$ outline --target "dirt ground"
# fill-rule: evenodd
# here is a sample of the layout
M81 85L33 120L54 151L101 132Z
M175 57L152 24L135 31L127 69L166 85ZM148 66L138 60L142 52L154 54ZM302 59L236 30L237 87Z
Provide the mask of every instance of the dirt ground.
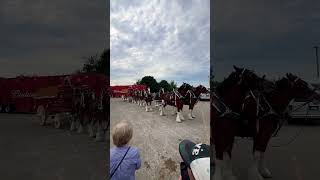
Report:
M39 121L33 118L33 115L21 114L0 114L0 179L7 180L19 180L23 179L38 180L69 180L73 179L80 180L103 180L107 176L108 168L108 160L109 156L108 152L107 143L99 143L95 142L85 134L79 134L63 129L55 129L52 127L43 127L39 125Z
M136 177L137 180L143 180L147 179L152 180L174 180L178 179L180 172L179 165L182 160L179 154L178 145L183 139L188 139L198 143L204 143L209 144L210 139L209 106L209 102L199 102L194 109L194 115L197 117L193 120L187 120L188 107L184 106L184 116L186 120L181 123L177 123L175 120L176 115L172 115L173 110L171 107L167 107L165 112L167 116L160 116L159 110L154 108L152 112L146 112L144 108L132 103L124 102L120 99L115 98L111 100L111 128L117 123L123 120L127 120L132 124L134 129L133 138L130 144L140 149L142 160L142 164L141 169L137 170ZM111 138L110 143L110 147L114 146Z
M320 123L308 124L303 124L292 124L284 126L280 131L278 137L272 138L266 153L266 159L268 167L274 176L269 180L310 180L319 179L320 175L319 168L320 156L319 158L320 146ZM247 171L252 159L251 155L252 149L252 141L247 139L237 139L233 151L233 161L232 159L235 174L239 180L247 180Z

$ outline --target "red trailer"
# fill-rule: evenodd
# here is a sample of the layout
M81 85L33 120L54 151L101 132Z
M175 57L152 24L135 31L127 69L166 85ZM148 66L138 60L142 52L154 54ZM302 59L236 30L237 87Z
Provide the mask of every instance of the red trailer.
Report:
M105 75L96 73L79 73L79 74L48 76L20 76L13 78L0 78L0 108L1 112L12 112L33 113L37 113L41 120L42 125L48 117L54 117L59 120L61 115L71 113L73 89L85 86L93 90L98 97L102 91L107 89L108 79ZM71 87L65 86L66 81ZM57 125L60 127L61 123L60 121Z
M129 89L141 90L145 90L148 88L144 85L122 85L120 86L111 86L112 96L113 97L121 97L127 93Z
M40 118L41 125L45 124L49 117L54 118L54 124L56 128L60 128L63 124L68 124L69 122L68 120L71 114L72 106L72 101L73 95L75 88L81 89L82 88L87 88L94 91L96 96L100 96L103 90L107 90L108 79L105 75L93 73L85 74L76 74L65 77L63 83L58 86L44 88L39 90L34 97L35 103L34 103L37 110L37 114Z
M34 94L37 90L41 88L53 86L57 86L62 83L63 80L66 75L62 75L60 76L20 76L13 78L1 78L0 85L0 106L1 112L14 112L31 113L35 112L34 99Z

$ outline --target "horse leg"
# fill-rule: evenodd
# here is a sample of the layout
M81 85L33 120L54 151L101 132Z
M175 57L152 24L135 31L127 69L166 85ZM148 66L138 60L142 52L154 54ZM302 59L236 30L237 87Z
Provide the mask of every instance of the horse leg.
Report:
M150 101L149 105L150 105L149 109L150 107L150 111L153 111L152 105L152 101Z
M147 113L149 110L147 101L145 101L145 107Z
M268 143L270 140L273 133L277 127L276 121L271 119L263 119L259 121L259 130L257 134L254 139L253 154L254 161L252 169L254 170L257 175L257 171L259 173L260 177L266 178L270 178L273 176L272 175L269 170L266 166L265 161L265 153Z
M71 120L70 131L74 131L76 128L76 122L75 124L76 119L76 115L75 112L72 116Z
M176 118L176 122L181 123L182 122L181 119L182 121L181 116L181 111L180 113L179 108L177 114Z
M164 116L164 110L165 102L163 99L162 102L160 105L160 116Z
M185 120L185 119L182 113L183 108L183 104L179 105L176 106L178 106L177 109L178 107L178 112L180 116L181 120Z
M194 119L193 114L193 108L190 104L189 108L189 112L188 117L189 120L193 120Z
M78 133L82 133L83 131L83 126L84 114L81 114L79 120L79 125L77 133L78 131Z
M91 121L88 126L88 131L89 137L94 137L95 136L94 133L94 126L96 123L96 117L95 119L92 115Z
M224 167L223 174L224 179L231 180L235 180L237 179L235 175L234 177L232 166L231 157L232 145L234 141L234 140L233 138L232 143L230 147L228 151L227 149L227 152L223 152Z
M176 107L172 106L173 108L172 112L174 112L172 114L173 116L177 114L177 112Z
M193 109L195 104L193 103L191 107L190 106L191 112L191 117L195 118L195 115L193 113Z
M99 117L98 123L96 137L95 141L97 142L101 142L105 140L102 138L104 138L103 133L104 135L103 130L101 120Z
M216 154L215 163L215 169L213 179L216 180L221 180L225 178L232 179L236 179L232 172L231 157L231 153L233 142L234 142L235 132L236 127L235 126L231 119L227 119L223 118L224 119L217 119L214 124L212 133L215 144L215 150Z

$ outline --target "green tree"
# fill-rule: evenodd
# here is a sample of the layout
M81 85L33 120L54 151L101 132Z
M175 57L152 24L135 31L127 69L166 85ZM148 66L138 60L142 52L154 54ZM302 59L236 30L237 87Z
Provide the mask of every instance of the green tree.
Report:
M173 81L171 81L170 84L170 90L176 89L177 88L177 84Z
M159 87L162 88L164 88L165 91L171 91L172 89L170 84L165 80L161 80L159 83Z
M96 72L105 74L109 75L110 73L110 49L105 49L101 54L99 59L96 63L95 65L96 67Z
M82 71L83 72L87 73L88 72L96 72L96 65L99 59L98 58L98 54L97 54L93 56L85 57L86 59L86 61L83 66Z
M100 56L97 54L93 56L85 57L86 61L84 64L82 69L81 72L85 72L86 73L91 72L95 72L104 74L109 75L110 63L110 49L105 49L100 55Z
M142 85L147 85L145 86L150 87L150 91L153 92L158 92L160 88L159 89L159 85L155 78L152 76L144 76L141 80L136 83L138 83Z

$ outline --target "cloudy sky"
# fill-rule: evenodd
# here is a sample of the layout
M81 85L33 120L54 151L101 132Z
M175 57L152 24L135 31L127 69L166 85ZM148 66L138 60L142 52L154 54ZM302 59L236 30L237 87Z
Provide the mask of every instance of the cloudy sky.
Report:
M312 47L316 45L320 46L320 1L314 0L284 0L280 1L260 0L223 0L214 4L214 29L215 35L213 67L217 79L220 80L231 72L233 64L254 69L260 74L265 74L271 78L276 78L282 76L287 72L291 72L296 74L307 80L314 80L316 75L315 58L315 51Z
M107 9L105 1L97 0L53 0L35 0L31 1L19 0L1 0L0 6L0 77L11 77L20 74L37 74L46 75L67 73L71 73L80 68L84 61L81 57L94 55L110 45L107 39L109 27L107 27Z
M210 0L117 0L111 1L110 17L111 61L111 84L133 84L139 79L146 75L154 76L158 81L164 79L169 81L173 80L179 83L186 82L195 85L202 84L208 86L209 82L210 48Z

